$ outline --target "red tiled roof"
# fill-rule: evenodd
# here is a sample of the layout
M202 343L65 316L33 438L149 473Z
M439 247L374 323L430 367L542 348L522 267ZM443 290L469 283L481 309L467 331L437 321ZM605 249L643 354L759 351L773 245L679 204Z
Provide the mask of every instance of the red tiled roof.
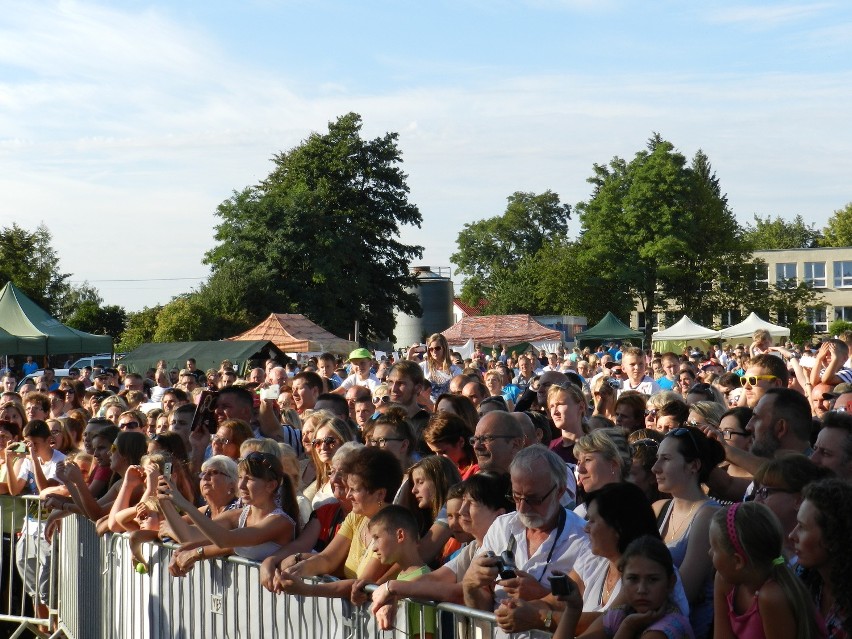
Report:
M551 329L539 323L529 315L492 315L489 316L466 317L443 332L449 343L455 345L463 344L469 339L488 344L507 343L515 343L546 340L561 340L562 334L557 330Z
M470 317L479 316L483 311L487 304L487 300L481 298L476 305L472 306L465 303L459 298L454 298L454 303L465 315Z
M300 314L277 314L273 313L258 325L241 334L227 339L234 340L270 340L284 352L300 352L329 351L336 354L347 354L356 347L352 342L339 338Z

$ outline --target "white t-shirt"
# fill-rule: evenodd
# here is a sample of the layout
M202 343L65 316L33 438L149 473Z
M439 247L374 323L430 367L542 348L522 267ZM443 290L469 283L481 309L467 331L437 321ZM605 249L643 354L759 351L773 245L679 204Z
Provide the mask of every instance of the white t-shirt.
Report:
M367 379L360 379L358 373L351 374L341 383L339 388L342 388L346 390L357 385L369 388L371 392L375 390L375 388L381 384L381 382L372 372Z
M639 384L634 387L629 380L622 380L622 387L618 392L619 397L624 391L630 390L637 391L646 395L653 395L661 391L661 389L659 385L652 377L645 375Z
M28 455L22 463L17 476L18 478L26 481L27 487L21 494L26 494L37 495L39 491L36 485L32 459ZM58 462L63 460L67 457L58 450L54 450L51 459L47 462L42 462L41 468L46 479L56 479L56 466ZM23 520L22 534L35 535L40 533L43 522L29 516Z

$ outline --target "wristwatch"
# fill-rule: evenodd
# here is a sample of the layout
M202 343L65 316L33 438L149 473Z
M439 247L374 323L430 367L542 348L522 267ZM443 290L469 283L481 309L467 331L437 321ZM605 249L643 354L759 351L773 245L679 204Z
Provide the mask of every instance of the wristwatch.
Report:
M196 548L196 553L200 559L204 558L204 546L200 546Z
M544 626L546 630L551 630L553 623L553 610L548 610L545 616L544 621Z

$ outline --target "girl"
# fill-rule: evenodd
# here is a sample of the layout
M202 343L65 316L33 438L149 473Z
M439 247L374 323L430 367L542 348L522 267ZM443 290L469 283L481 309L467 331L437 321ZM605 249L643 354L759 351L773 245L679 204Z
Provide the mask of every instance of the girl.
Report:
M473 432L468 427L465 421L456 415L445 411L437 411L429 420L428 425L423 432L423 439L432 451L437 455L447 458L454 463L463 479L467 479L478 470L475 454L469 440Z
M411 488L411 499L403 499L403 505L408 507L414 513L420 527L420 535L423 536L434 523L446 500L449 487L461 481L458 470L451 460L443 456L433 455L423 459L412 466L408 472L408 482Z
M426 341L427 346L424 361L420 364L426 378L432 383L432 398L435 402L439 396L448 390L450 381L453 377L462 373L461 369L451 363L449 346L446 337L439 332L430 336Z
M595 620L581 638L586 639L606 639L614 637L618 639L690 639L694 637L689 621L672 601L671 596L676 580L671 554L663 542L652 536L643 536L630 543L623 553L618 565L621 576L622 588L628 604L611 607L602 617ZM575 585L568 596L559 596L568 605L554 634L554 639L573 639L576 625L582 611L582 599Z
M740 637L744 639L811 637L825 636L817 624L814 609L804 584L794 575L782 553L783 532L778 520L766 506L752 502L735 504L715 512L710 529L711 557L716 570L715 585L714 639L725 639Z

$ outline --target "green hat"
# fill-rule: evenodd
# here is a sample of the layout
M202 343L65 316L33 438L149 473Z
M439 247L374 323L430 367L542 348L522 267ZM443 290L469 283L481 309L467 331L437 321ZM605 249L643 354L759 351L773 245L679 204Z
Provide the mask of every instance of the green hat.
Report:
M363 359L372 359L372 354L368 349L364 348L359 348L352 351L349 356L348 360Z

